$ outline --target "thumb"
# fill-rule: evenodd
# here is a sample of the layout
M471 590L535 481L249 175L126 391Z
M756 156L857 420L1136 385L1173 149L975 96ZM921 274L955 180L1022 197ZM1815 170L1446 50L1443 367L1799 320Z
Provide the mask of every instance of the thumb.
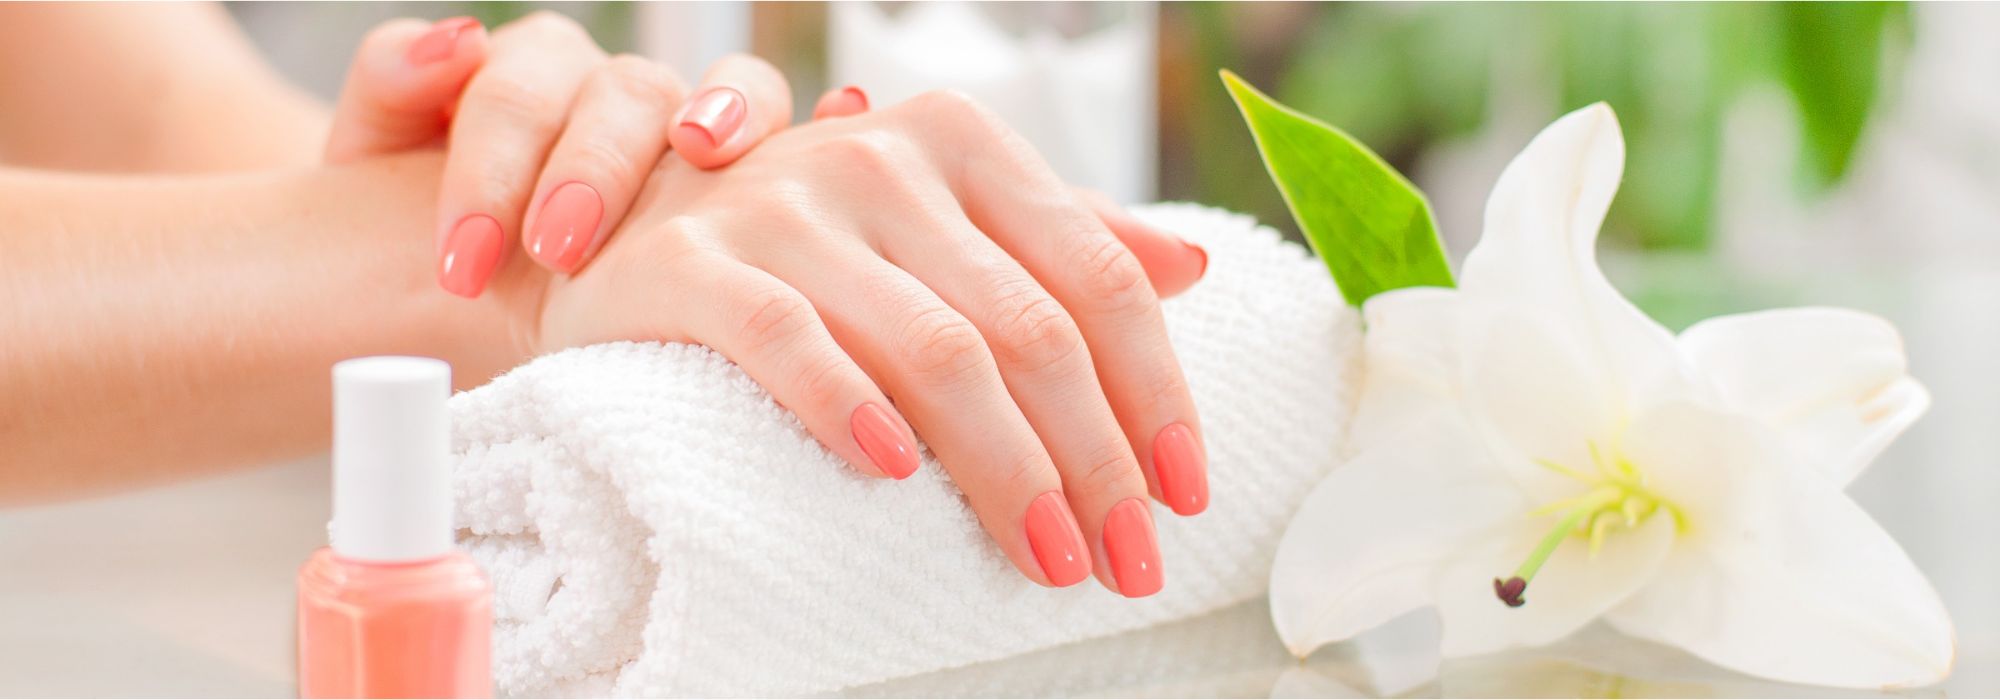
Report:
M357 51L336 106L325 155L328 163L340 163L378 154L400 151L440 142L447 133L450 116L467 81L485 62L489 50L485 29L471 17L455 17L428 23L414 19L391 20L370 31Z

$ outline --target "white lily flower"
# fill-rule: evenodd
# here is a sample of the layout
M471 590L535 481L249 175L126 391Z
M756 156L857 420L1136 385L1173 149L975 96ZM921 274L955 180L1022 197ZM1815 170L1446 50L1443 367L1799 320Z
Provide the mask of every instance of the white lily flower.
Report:
M1299 657L1425 605L1438 608L1447 658L1553 643L1599 617L1626 634L1679 647L1723 667L1781 681L1848 687L1919 686L1943 680L1953 664L1955 642L1949 617L1929 583L1895 541L1842 491L1874 457L1929 406L1928 393L1908 375L1900 338L1890 323L1861 312L1827 308L1785 309L1709 319L1675 336L1621 297L1595 264L1594 241L1619 181L1625 151L1614 113L1602 103L1568 114L1539 134L1502 174L1488 202L1483 237L1464 264L1459 289L1413 288L1379 294L1366 303L1365 377L1352 434L1356 456L1317 485L1289 526L1278 552L1270 588L1273 619L1287 646Z

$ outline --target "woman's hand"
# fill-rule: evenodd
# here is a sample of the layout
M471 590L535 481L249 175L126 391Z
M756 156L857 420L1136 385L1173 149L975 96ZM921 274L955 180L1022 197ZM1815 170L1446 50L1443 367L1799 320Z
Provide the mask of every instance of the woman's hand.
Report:
M405 18L380 25L365 39L350 70L327 145L327 160L334 163L450 142L438 213L439 282L458 296L479 297L516 240L539 265L569 274L582 267L624 216L647 174L671 147L687 161L706 167L726 165L790 121L790 91L779 72L758 58L728 55L712 68L690 101L682 81L666 66L631 55L607 56L579 25L559 14L542 11L497 29L490 38L474 19L460 17L428 23Z
M592 266L574 277L533 280L548 285L521 313L534 315L541 350L632 338L702 343L740 364L831 449L869 473L902 479L919 466L910 425L925 437L994 539L1024 575L1047 585L1070 585L1095 572L1106 585L1130 597L1151 595L1164 584L1147 492L1185 516L1203 511L1207 498L1204 450L1196 410L1167 337L1156 292L1139 260L1021 139L989 113L953 93L934 93L884 110L817 122L775 135L730 168L707 173L670 159L653 172L635 208ZM1202 254L1182 245L1180 265Z

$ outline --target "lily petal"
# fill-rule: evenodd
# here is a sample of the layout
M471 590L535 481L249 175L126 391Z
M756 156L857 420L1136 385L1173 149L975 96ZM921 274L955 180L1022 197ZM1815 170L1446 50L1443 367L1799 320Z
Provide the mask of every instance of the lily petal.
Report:
M1592 444L1605 449L1623 424L1623 406L1615 402L1604 373L1596 372L1574 328L1540 309L1497 303L1467 303L1458 333L1465 340L1459 378L1469 422L1487 442L1503 472L1540 503L1575 495L1576 481L1561 475L1555 467L1582 472L1593 472Z
M1675 546L1675 529L1671 518L1651 517L1633 530L1616 530L1594 558L1584 538L1574 537L1560 545L1525 592L1526 604L1514 609L1497 600L1491 581L1516 569L1547 533L1554 518L1520 518L1516 521L1455 557L1451 563L1441 568L1432 584L1436 591L1438 611L1443 620L1443 654L1449 658L1472 656L1518 647L1544 645L1566 637L1614 607L1645 585Z
M1569 113L1546 128L1505 168L1487 203L1483 235L1464 263L1460 287L1468 297L1516 302L1548 310L1553 316L1579 326L1593 362L1602 364L1617 397L1640 395L1662 385L1671 386L1678 376L1672 334L1637 309L1615 290L1596 263L1595 246L1599 229L1618 186L1624 162L1624 146L1615 114L1603 102Z
M1325 644L1347 639L1430 602L1428 584L1438 563L1468 540L1519 514L1526 507L1517 490L1499 480L1499 473L1487 467L1479 444L1450 413L1438 413L1414 426L1423 439L1370 451L1333 470L1307 497L1280 541L1271 576L1270 600L1273 620L1285 645L1300 658Z
M1952 666L1955 646L1950 619L1933 589L1897 543L1821 472L1788 462L1776 439L1758 440L1750 423L1706 411L1668 408L1650 413L1636 425L1625 449L1635 463L1664 477L1658 488L1688 497L1698 490L1730 494L1724 504L1690 497L1687 528L1671 557L1649 585L1607 615L1607 620L1626 634L1677 646L1720 666L1781 681L1861 688L1928 685L1943 679Z
M1354 455L1366 452L1385 442L1399 439L1401 431L1435 410L1457 394L1454 381L1458 360L1455 340L1458 316L1458 295L1454 290L1416 286L1377 294L1364 304L1363 314L1367 329L1363 343L1364 370L1354 416L1349 428L1349 447Z
M1922 386L1908 376L1906 355L1898 331L1884 319L1862 312L1833 308L1793 308L1719 317L1700 322L1682 332L1678 342L1682 353L1700 374L1710 379L1724 401L1736 409L1764 420L1783 432L1790 448L1840 486L1848 484L1903 431L1927 410L1931 399Z

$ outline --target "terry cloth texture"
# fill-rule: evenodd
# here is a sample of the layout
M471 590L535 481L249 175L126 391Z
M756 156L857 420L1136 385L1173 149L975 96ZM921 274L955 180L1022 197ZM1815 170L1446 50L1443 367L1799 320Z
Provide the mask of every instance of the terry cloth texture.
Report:
M1201 615L1262 596L1276 544L1295 507L1340 456L1358 368L1360 325L1317 258L1245 216L1184 203L1136 207L1135 215L1204 246L1211 262L1204 281L1164 305L1171 336L1201 413L1210 466L1211 506L1189 519L1155 506L1166 585L1155 597L1129 601L1090 581L1065 589L1045 589L1018 575L988 538L933 458L905 482L863 478L815 441L795 418L729 362L705 347L617 342L542 357L452 401L458 536L496 584L495 688L504 695L787 695L833 691L992 660Z

